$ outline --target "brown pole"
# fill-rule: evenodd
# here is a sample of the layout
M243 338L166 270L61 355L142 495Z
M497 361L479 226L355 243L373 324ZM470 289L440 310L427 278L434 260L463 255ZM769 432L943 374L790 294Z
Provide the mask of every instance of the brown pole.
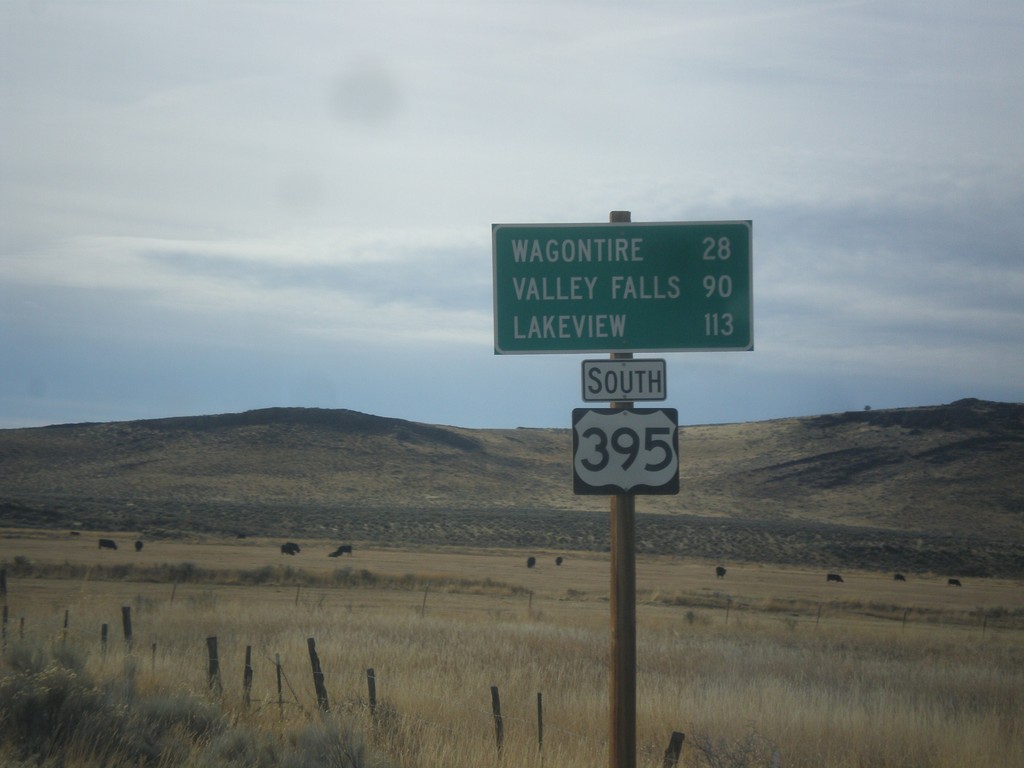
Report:
M636 768L636 653L635 498L634 494L616 494L611 497L611 579L610 599L612 623L610 705L611 718L610 735L610 768ZM610 223L631 223L631 211L612 211L609 216ZM613 360L633 359L632 353L610 353ZM612 402L610 407L618 409L632 409L631 402Z

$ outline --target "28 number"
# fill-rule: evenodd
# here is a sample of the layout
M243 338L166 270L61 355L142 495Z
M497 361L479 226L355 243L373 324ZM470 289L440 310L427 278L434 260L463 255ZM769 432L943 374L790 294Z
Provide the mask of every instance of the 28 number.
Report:
M638 460L641 450L641 436L631 427L621 427L612 432L610 438L604 430L597 427L591 427L582 433L582 438L595 438L593 449L597 456L596 462L586 457L581 462L582 466L590 472L600 472L612 461L612 453L616 454L616 460L623 457L620 467L627 471ZM670 441L662 436L671 435L671 429L667 427L648 427L644 429L643 450L648 454L661 452L662 456L661 460L649 462L644 465L644 470L648 472L657 472L667 467L671 462L673 453Z
M703 256L703 260L707 261L722 260L726 260L730 258L731 254L731 243L729 237L722 237L717 239L712 237L706 237L701 241L704 247Z

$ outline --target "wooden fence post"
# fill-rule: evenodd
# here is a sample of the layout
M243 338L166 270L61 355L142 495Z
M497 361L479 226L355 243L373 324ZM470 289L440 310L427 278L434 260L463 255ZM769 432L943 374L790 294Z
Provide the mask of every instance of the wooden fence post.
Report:
M681 732L673 732L671 736L669 744L664 755L663 768L674 768L678 763L685 735Z
M7 604L5 603L2 608L2 648L3 652L6 652L7 644L7 635L9 615L9 610Z
M103 656L106 656L107 651L107 647L108 637L109 628L107 623L103 623L101 626L101 651Z
M243 679L243 698L245 707L249 709L251 702L251 691L253 676L253 669L251 665L251 658L252 646L247 644L246 649L244 672Z
M68 631L69 625L69 611L67 608L65 611L63 625L61 641L62 644L66 643Z
M280 654L275 654L276 679L278 696L279 712L281 719L283 719L283 704L282 681L282 671L280 658Z
M538 733L538 752L542 751L543 743L543 717L542 692L537 692L537 711Z
M212 691L215 687L220 693L222 690L219 671L218 644L217 636L211 636L206 639L208 650L208 685Z
M157 650L157 644L154 640L151 645L151 673L155 675L155 670Z
M368 692L369 708L371 716L374 716L376 712L377 701L375 679L375 672L373 668L368 668L366 672L368 688Z
M491 686L492 710L494 719L497 750L501 753L503 746L503 722L501 713L499 691L497 686Z
M316 650L314 638L308 638L307 642L308 647L313 678L317 699L317 704L320 710L326 712L329 708L328 696L324 682L324 676Z
M132 633L131 610L131 606L122 606L122 620L124 639L126 645L130 652L132 645Z
M7 598L7 578L6 569L0 569L0 598Z

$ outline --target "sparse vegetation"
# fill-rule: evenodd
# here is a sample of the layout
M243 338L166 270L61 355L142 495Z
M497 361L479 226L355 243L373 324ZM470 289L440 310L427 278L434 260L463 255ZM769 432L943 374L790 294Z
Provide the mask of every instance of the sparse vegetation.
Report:
M610 541L602 504L571 494L569 430L472 430L424 425L342 411L271 409L244 414L0 431L0 526L140 532L145 540L180 539L198 535L303 536L391 545L506 547L607 551ZM683 427L680 437L682 491L678 496L645 497L638 510L637 548L640 553L819 566L986 576L1024 575L1024 487L1019 480L1024 460L1024 405L963 401L945 406L868 411L746 424Z
M606 763L608 673L607 516L592 499L571 497L567 430L463 430L341 412L276 409L227 416L0 431L0 557L8 589L0 680L0 763L21 768L276 766L468 768L491 764L578 768ZM756 424L686 427L680 442L685 479L680 497L648 497L638 517L638 745L641 768L659 767L671 732L687 733L681 764L701 768L907 766L924 768L999 768L1024 764L1024 605L1018 580L1023 576L1024 406L963 400L943 407L850 413ZM310 669L309 638L315 638L331 706L321 713ZM505 725L502 755L497 757L489 687L500 686ZM135 611L134 641L115 639L125 606ZM220 667L213 687L208 676L209 636L219 637ZM243 694L243 654L251 648L254 685ZM373 667L379 699L371 711L365 670ZM538 744L537 693L544 693L544 742ZM122 540L119 550L96 550L99 535ZM302 541L301 555L281 556L285 540ZM825 573L842 572L843 583L825 583Z
M335 585L333 561L281 567L306 587L236 578L251 555L271 548L213 541L193 546L192 582L178 586L135 578L179 571L129 564L121 579L106 581L78 573L62 560L100 556L80 542L50 565L36 553L16 571L7 560L12 615L25 618L24 629L11 623L0 673L0 762L13 765L116 766L366 766L474 768L497 760L488 689L499 686L505 723L503 761L509 765L579 767L606 764L608 665L606 564L578 553L557 570L548 556L527 570L522 551L483 553L370 552L362 557L382 563L379 570L351 568L356 580ZM733 565L724 584L712 566L642 560L638 610L638 746L641 768L657 768L671 732L685 732L682 766L766 767L778 750L781 765L823 768L899 765L933 768L1016 766L1024 756L1024 719L1016 705L1024 691L1024 626L1017 585L969 583L951 593L939 578L896 585L885 575L846 573L845 592L822 603L806 590L826 590L821 574ZM326 717L318 711L306 642L315 637L331 705ZM220 639L219 686L209 687L206 637ZM121 605L134 607L135 643L129 648L119 638ZM249 705L242 693L245 647L252 647L253 681ZM536 693L544 694L544 742L537 744ZM374 667L378 705L370 712L365 671ZM479 570L491 571L495 585L516 578L497 590L480 583ZM330 552L329 543L304 542L303 553ZM52 551L52 538L36 541L35 553ZM280 700L276 684L275 659L283 665ZM113 627L105 645L98 632L101 621ZM895 603L871 596L898 589Z

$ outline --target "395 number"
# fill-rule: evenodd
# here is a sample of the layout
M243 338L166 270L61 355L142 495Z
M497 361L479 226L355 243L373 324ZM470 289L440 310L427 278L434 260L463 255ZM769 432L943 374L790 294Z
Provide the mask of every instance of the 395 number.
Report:
M637 431L630 427L621 427L613 431L610 436L606 431L597 427L590 427L581 434L584 439L593 439L592 449L597 459L585 458L580 462L588 471L599 472L606 468L613 459L624 470L628 471L639 458L641 451L657 460L647 461L642 468L648 472L657 472L669 466L673 457L672 445L670 441L671 431L668 427L646 427L643 431L643 440Z

